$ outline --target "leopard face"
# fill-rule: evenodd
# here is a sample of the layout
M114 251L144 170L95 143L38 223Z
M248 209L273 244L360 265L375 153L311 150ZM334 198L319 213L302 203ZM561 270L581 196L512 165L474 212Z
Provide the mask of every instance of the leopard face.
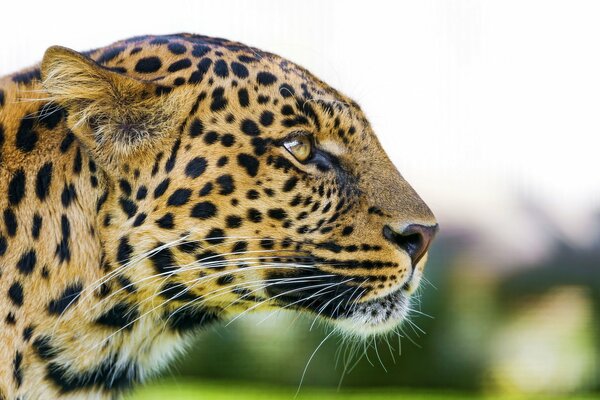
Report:
M107 276L120 276L137 289L133 294L126 289L113 295L146 311L157 308L174 315L185 307L185 320L234 318L247 312L283 308L315 314L354 334L365 335L387 331L406 318L410 296L421 280L428 248L437 228L433 214L391 163L358 105L299 66L276 56L229 41L186 35L133 39L84 56L62 48L49 49L42 65L44 87L69 116L66 123L102 172L103 199L97 210Z

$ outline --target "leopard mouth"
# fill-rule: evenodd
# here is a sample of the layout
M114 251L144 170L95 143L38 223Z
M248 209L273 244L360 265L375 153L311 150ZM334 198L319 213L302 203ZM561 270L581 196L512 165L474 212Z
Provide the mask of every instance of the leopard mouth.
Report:
M269 297L281 308L290 309L315 315L329 322L346 334L366 337L391 331L402 323L409 313L410 305L410 299L414 282L411 280L393 291L382 296L364 301L359 300L363 293L360 286L353 285L348 282L343 277L331 275L324 281L312 287L303 286L299 283L297 288L290 288L290 284L272 285L267 291Z

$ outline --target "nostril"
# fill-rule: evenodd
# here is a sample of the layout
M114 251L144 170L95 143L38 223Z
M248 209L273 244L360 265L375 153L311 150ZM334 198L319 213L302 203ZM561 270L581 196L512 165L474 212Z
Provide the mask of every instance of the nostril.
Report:
M426 253L433 238L438 229L438 225L431 226L427 226L415 224L407 225L402 231L396 232L389 226L384 226L383 231L384 237L389 241L395 244L407 253L411 259L413 265L414 267Z

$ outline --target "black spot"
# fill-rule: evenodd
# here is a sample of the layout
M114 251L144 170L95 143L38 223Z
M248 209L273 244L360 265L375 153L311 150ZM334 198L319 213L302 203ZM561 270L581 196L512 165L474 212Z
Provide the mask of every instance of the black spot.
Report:
M13 303L14 305L19 306L19 307L23 305L23 289L22 285L18 282L14 282L10 287L8 291L8 294L10 299Z
M17 263L17 267L20 272L25 275L28 275L32 273L35 267L37 259L35 250L32 249L27 252L23 254Z
M162 64L160 58L155 56L148 57L142 58L137 62L135 67L135 71L139 73L152 73L157 71L161 68Z
M170 72L177 72L177 71L191 67L192 63L189 59L185 58L177 61L169 65L168 70Z
M228 174L220 176L216 179L216 183L220 186L219 194L224 195L228 195L234 192L235 188L233 177Z
M299 179L295 176L292 176L285 182L283 188L283 192L288 192L294 189L297 184L298 180Z
M147 258L149 258L158 274L164 274L176 270L177 266L175 262L173 253L170 248L166 247L154 252ZM165 245L159 242L156 247L157 248Z
M169 213L168 213L156 220L156 224L161 228L166 229L172 229L174 226L174 221L173 214Z
M159 36L157 37L156 37L149 42L152 45L161 45L169 43L169 39Z
M168 187L170 183L170 180L171 179L167 178L160 182L155 189L153 194L155 199L160 197L164 194Z
M203 45L195 45L193 46L192 55L195 57L202 57L207 54L210 50L210 47Z
M78 174L81 172L82 166L82 157L80 148L77 148L77 150L74 161L73 168L73 172L74 174Z
M256 209L252 208L249 208L247 212L247 216L249 220L255 223L259 223L262 221L263 217L262 218L262 213Z
M39 199L43 201L47 197L49 193L52 177L53 166L52 162L46 162L39 170L36 177L36 194Z
M222 275L217 279L216 283L221 286L227 285L232 283L234 280L234 279L233 275L229 274L225 274L227 275Z
M61 217L61 231L62 235L61 240L57 246L56 254L61 262L68 261L70 260L70 250L69 246L70 230L70 223L66 215L63 214Z
M231 68L233 73L238 77L243 79L248 77L249 75L248 69L242 64L239 63L235 61L231 63Z
M111 48L103 52L100 56L96 61L97 63L102 64L106 63L112 60L118 56L125 50L125 46L120 46L112 48Z
M354 230L352 226L347 226L343 228L342 233L343 236L347 236L351 234L353 231Z
M179 150L180 144L181 142L179 137L175 142L171 150L171 153L165 164L165 172L170 172L173 168L175 164L176 159L178 150Z
M189 189L179 188L172 193L167 202L168 207L169 206L180 206L184 205L189 201L192 191Z
M15 214L14 213L12 209L8 208L4 210L4 220L8 235L12 237L16 235L16 230L17 232L18 225Z
M213 185L211 182L207 182L201 189L199 192L199 196L201 197L209 195L212 191L213 187Z
M40 69L36 68L25 72L16 74L12 77L12 81L16 83L28 84L35 80L41 80L41 73Z
M102 207L106 201L108 197L108 193L106 190L102 195L97 201L96 208L96 212L99 212Z
M118 274L120 275L117 275L116 279L121 287L126 291L131 294L131 293L135 293L137 290L136 286L131 282L131 280L122 274Z
M15 173L9 183L8 188L8 196L9 204L16 206L20 203L23 198L25 194L25 189L26 181L25 174L23 169L18 169Z
M248 92L245 88L241 88L238 92L238 100L242 108L243 107L248 107L249 103L249 97Z
M31 232L32 236L34 239L38 239L40 234L40 232L42 225L42 217L37 213L35 213L32 220L32 225Z
M220 59L215 62L214 69L216 75L222 78L224 78L228 76L229 75L227 63L224 60Z
M63 139L60 146L60 150L63 154L64 153L68 150L74 141L75 137L72 131L68 129L67 133Z
M215 216L217 212L217 208L213 203L209 202L201 202L196 204L193 208L191 212L192 217L204 220Z
M168 325L170 329L180 333L196 330L215 322L219 320L218 316L216 313L197 307L190 307L185 305L169 314L167 318Z
M257 82L262 85L267 86L273 84L277 80L276 76L271 73L267 72L259 72L257 75Z
M146 186L143 185L139 187L136 196L136 200L140 201L146 198L148 191Z
M178 244L178 249L183 252L190 254L190 253L194 253L197 249L201 247L201 246L200 242L194 241L186 241L179 245Z
M295 93L295 91L293 87L286 83L284 83L280 85L279 90L280 94L285 98L292 97Z
M266 152L269 141L261 138L259 137L253 137L251 143L252 145L254 150L254 154L257 156L261 156L262 155Z
M34 120L29 117L24 117L21 121L16 136L16 147L20 150L24 152L29 152L33 150L38 140L38 135L33 129Z
M5 103L5 94L4 90L1 90L0 88L0 107L3 107Z
M144 223L147 216L145 213L141 213L137 215L133 223L133 227L138 227Z
M255 200L260 198L260 193L257 191L253 189L250 189L246 194L246 198L250 200Z
M122 265L126 264L129 261L132 254L133 253L133 249L129 242L128 237L127 238L126 236L121 238L119 244L117 252L117 261Z
M205 74L209 69L212 64L212 60L208 58L204 58L197 64L198 70L201 74Z
M204 129L204 127L201 121L197 118L195 118L191 123L189 129L189 135L193 138L199 136L203 133Z
M17 351L15 354L13 361L13 376L15 380L16 386L19 387L22 385L23 378L23 374L21 366L23 357L21 352Z
M273 122L274 116L272 112L268 111L265 111L261 114L260 119L260 123L264 126L270 126Z
M258 61L256 58L250 56L244 55L240 55L239 57L238 55L238 60L245 63L252 63Z
M247 251L248 244L244 241L237 241L232 248L232 252L235 253L243 253Z
M241 124L241 128L242 132L246 134L251 136L255 136L260 135L260 130L257 124L253 121L249 119L244 119Z
M222 229L218 228L212 228L208 233L205 238L206 240L212 244L219 244L224 242L225 238L225 233Z
M137 309L125 303L118 303L95 320L97 324L117 329L130 330L133 326L133 324L139 316Z
M265 238L260 241L260 246L265 249L269 250L273 248L275 244L275 241L271 238Z
M219 158L217 162L217 167L221 167L225 166L228 162L228 160L229 160L227 156L223 156Z
M174 42L173 43L169 43L168 46L167 46L170 52L176 55L180 55L186 52L187 49L186 48L183 44Z
M22 336L24 341L27 342L31 339L32 336L34 331L34 328L31 324L23 329Z
M132 190L132 188L130 184L127 180L123 179L120 179L119 182L119 186L122 192L127 196L131 196Z
M197 299L197 297L190 293L190 288L183 284L171 282L167 282L164 286L163 284L159 294L170 301L192 301Z
M277 208L275 209L269 209L268 212L268 216L273 219L280 220L287 218L287 213L281 208Z
M215 143L218 139L219 137L218 133L214 131L209 131L204 137L204 141L207 145L211 145Z
M41 108L39 112L40 115L37 121L49 130L53 130L64 118L66 114L65 110L53 103L48 103Z
M138 209L137 205L131 200L123 197L119 198L119 203L123 211L128 217L129 218L131 218L137 213Z
M131 388L140 378L137 366L132 362L125 362L116 356L112 355L101 361L92 368L81 372L75 372L68 367L53 361L47 365L46 372L46 378L57 386L61 393L70 393L85 390L121 391Z
M43 360L47 360L52 358L56 356L57 350L50 344L51 338L47 336L40 336L35 339L32 345L39 358Z
M1 235L0 236L0 256L4 256L8 247L8 243L5 237Z
M294 110L292 106L288 104L284 104L281 109L281 113L286 116L292 115L294 114Z
M238 155L237 160L239 165L242 166L251 177L255 177L257 175L259 166L259 161L254 156L244 153Z
M211 111L219 111L225 108L227 104L227 100L224 96L224 88L222 87L218 87L216 88L215 88L212 94Z
M77 196L75 188L73 184L67 184L69 185L65 185L61 194L61 200L62 204L65 208L69 207L73 200L75 200Z
M157 96L161 96L165 94L167 94L171 92L173 88L171 87L161 85L157 85L155 89L155 93Z
M6 317L5 320L6 324L9 325L15 325L16 323L16 318L14 313L13 312L9 312Z
M238 216L234 215L230 215L226 217L226 226L229 228L239 228L242 224L242 219Z
M66 287L66 289L60 294L58 298L51 300L48 306L48 313L55 315L60 315L64 313L67 309L75 304L78 300L82 290L83 290L83 286L79 283L75 283Z
M235 139L234 135L228 133L221 136L221 144L225 147L230 147L235 143Z

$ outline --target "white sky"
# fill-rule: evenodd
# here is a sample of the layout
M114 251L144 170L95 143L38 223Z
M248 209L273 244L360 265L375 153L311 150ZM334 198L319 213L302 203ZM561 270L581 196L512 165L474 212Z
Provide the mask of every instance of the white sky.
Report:
M0 53L0 75L39 61L46 47L58 44L81 50L98 47L132 35L186 31L225 37L280 54L308 68L323 79L359 101L398 168L444 222L470 220L498 232L497 239L525 249L535 244L535 232L515 209L515 197L540 202L559 219L574 238L586 232L586 217L591 210L600 208L600 162L598 158L600 124L600 1L347 1L306 0L300 1L265 0L251 1L128 1L74 2L52 0L29 7L15 1L4 2L0 35L3 41Z

